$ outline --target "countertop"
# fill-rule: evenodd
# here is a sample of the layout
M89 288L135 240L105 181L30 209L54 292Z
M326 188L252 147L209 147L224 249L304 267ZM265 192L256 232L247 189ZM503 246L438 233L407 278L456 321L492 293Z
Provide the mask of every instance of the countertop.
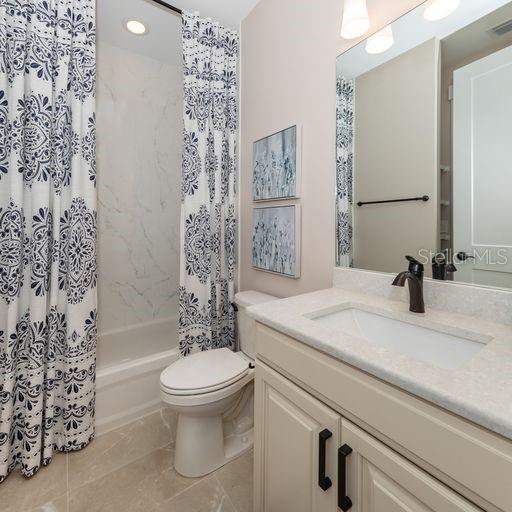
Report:
M256 320L301 342L368 373L507 438L512 440L512 327L464 315L430 309L424 314L416 314L408 312L408 304L379 297L336 288L324 290L261 304L248 308L248 314ZM486 342L483 348L459 369L444 369L369 342L365 339L344 333L314 321L311 317L346 307L350 305L406 322L454 335Z

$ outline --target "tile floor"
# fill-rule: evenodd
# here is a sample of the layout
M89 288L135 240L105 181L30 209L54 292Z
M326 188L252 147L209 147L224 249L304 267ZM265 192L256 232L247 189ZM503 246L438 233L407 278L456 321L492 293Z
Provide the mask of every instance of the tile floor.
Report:
M198 512L252 512L252 452L248 452L212 474L200 479L183 478L173 468L173 444L175 428L175 417L166 409L98 437L86 448L80 452L69 454L57 454L49 467L41 469L32 479L26 479L15 471L0 486L0 512Z

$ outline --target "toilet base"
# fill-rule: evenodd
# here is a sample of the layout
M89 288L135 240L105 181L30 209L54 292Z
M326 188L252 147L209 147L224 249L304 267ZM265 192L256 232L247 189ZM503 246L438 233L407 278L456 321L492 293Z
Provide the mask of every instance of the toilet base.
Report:
M222 416L218 415L207 417L187 416L179 413L176 438L174 464L176 471L186 477L200 477L210 473L221 467L253 446L253 429L240 433L233 433L225 437Z
M254 435L252 427L250 430L244 433L240 434L234 434L229 436L224 439L224 446L226 457L226 463L232 460L253 447Z

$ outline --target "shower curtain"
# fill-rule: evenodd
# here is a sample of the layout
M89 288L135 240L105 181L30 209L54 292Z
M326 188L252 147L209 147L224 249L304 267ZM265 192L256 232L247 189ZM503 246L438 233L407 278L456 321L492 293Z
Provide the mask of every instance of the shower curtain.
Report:
M238 34L196 14L183 13L182 28L184 71L184 132L182 178L181 262L179 309L179 345L181 356L194 352L223 347L235 348L235 341L233 300L236 257L236 227L235 204L236 137L238 125L237 99L238 95L237 78Z
M96 330L96 242L95 137L95 0L2 0L0 7L0 482L18 465L25 476L32 476L41 466L49 464L54 450L65 451L78 450L87 444L94 434L94 397Z
M353 244L352 207L353 199L352 194L353 186L354 118L354 81L341 77L337 79L336 98L336 127L337 131L336 154L336 161L337 203L336 207L337 253L337 265L344 267L351 267L353 263Z

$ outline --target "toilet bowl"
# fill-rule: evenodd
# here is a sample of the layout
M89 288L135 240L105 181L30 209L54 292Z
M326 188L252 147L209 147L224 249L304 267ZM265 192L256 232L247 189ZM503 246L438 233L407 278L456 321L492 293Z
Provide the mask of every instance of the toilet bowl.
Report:
M241 292L235 295L235 302L238 307L237 319L239 351L234 352L226 348L222 348L194 354L176 361L163 371L160 378L161 397L164 403L178 413L178 419L175 446L174 466L177 472L188 477L196 477L203 476L219 468L252 446L253 408L254 350L255 322L246 315L245 310L248 306L274 300L275 297L257 292Z

